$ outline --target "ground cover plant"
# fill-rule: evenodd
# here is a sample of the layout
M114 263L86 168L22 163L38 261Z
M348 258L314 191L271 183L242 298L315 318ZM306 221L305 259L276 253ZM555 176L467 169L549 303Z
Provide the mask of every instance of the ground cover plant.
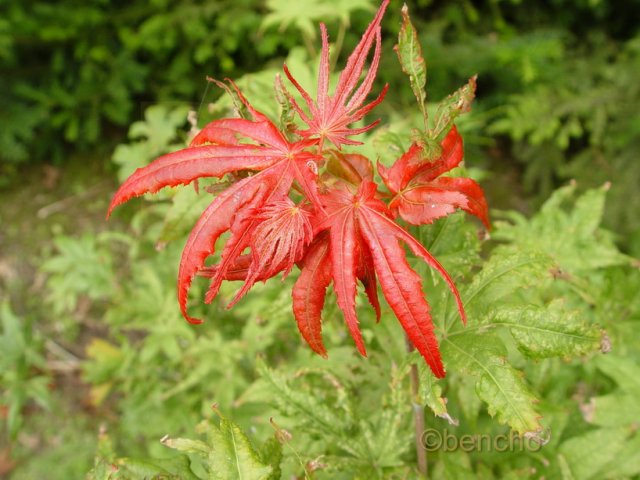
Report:
M150 105L112 157L121 185L109 208L108 197L118 187L107 178L87 192L82 187L33 210L38 222L23 223L4 204L0 209L1 239L22 238L9 249L23 252L32 236L43 229L53 240L35 263L33 282L11 274L12 258L0 253L0 285L17 294L2 298L0 326L3 441L0 445L0 472L12 478L457 478L633 478L638 475L637 390L640 345L636 334L640 308L638 262L617 248L625 239L601 227L608 219L606 198L615 197L616 181L588 189L581 178L553 190L534 213L492 210L490 222L480 183L490 200L504 178L498 170L484 170L480 146L487 125L508 134L517 130L519 117L497 124L484 107L468 112L476 88L488 88L482 74L439 103L431 88L446 83L421 43L408 11L393 3L367 14L353 55L340 55L348 21L322 2L289 18L286 2L270 2L270 25L290 23L305 33L305 49L293 49L284 61L231 82L210 83L227 93L192 114L187 104ZM388 87L373 78L392 65L398 76ZM306 19L339 18L337 25L309 29ZM392 40L380 27L384 7L397 34ZM96 219L74 227L86 207ZM478 52L478 59L493 56L491 48ZM397 100L411 97L412 108ZM104 212L115 211L107 224Z

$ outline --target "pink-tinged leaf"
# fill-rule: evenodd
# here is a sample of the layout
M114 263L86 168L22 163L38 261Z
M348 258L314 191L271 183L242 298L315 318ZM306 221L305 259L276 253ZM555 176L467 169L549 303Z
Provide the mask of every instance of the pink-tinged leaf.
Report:
M187 303L188 291L193 278L202 268L207 257L215 252L215 243L222 233L229 229L235 214L242 206L251 201L260 191L262 184L254 176L247 178L230 187L218 196L204 212L191 232L182 254L178 276L178 299L182 315L191 323L201 323L202 320L189 316L187 312Z
M389 206L405 220L414 225L428 224L439 218L449 215L457 209L461 209L477 217L489 228L488 207L482 189L473 179L465 178L441 177L428 184L417 186L406 190L394 198Z
M237 131L217 125L219 121L212 121L199 131L195 137L191 141L189 145L191 147L207 145L218 145L231 146L240 144L238 132Z
M320 234L310 246L301 262L301 272L293 288L292 294L294 315L299 329L303 337L315 352L326 358L327 354L322 341L321 330L321 315L324 304L327 288L331 282L331 275L332 269L328 235Z
M309 219L310 213L295 205L287 196L284 199L272 201L261 208L253 218L259 222L252 230L250 242L252 261L247 274L246 282L227 307L229 308L239 301L258 280L270 278L283 271L283 278L285 278L299 259L303 256L305 248L312 239L312 229Z
M317 98L315 102L293 76L285 64L284 72L303 98L309 111L308 115L289 94L289 99L293 108L310 128L296 132L305 138L316 138L323 142L325 138L339 148L343 145L356 145L362 143L347 138L367 131L377 124L377 121L364 127L352 129L349 125L361 119L383 100L388 87L385 87L377 99L367 105L363 105L372 87L378 69L381 52L381 42L380 23L390 0L384 0L374 19L367 29L358 45L350 56L344 69L341 73L333 96L328 95L329 75L329 44L325 26L321 24L322 49L320 63ZM369 70L358 87L369 53L375 41L375 47Z
M407 152L402 155L391 167L387 168L378 163L378 171L385 184L394 195L404 189L411 183L419 183L428 182L449 171L459 165L463 158L463 145L462 138L454 125L441 143L441 155L435 160L425 159L425 152L421 145L413 143Z
M364 286L367 297L376 314L376 321L379 322L381 317L381 310L377 290L377 284L374 264L372 255L366 243L359 232L358 247L358 258L356 274L358 278Z
M345 180L353 185L358 185L364 180L373 181L373 166L370 160L363 155L350 153L346 154L336 150L330 150L326 152L329 156L327 164L327 172L332 176L336 178ZM330 181L329 176L326 180Z
M458 166L464 157L463 140L454 124L441 143L441 154L438 159L420 164L415 167L416 171L413 177L413 182L426 182L431 181Z
M254 171L264 170L278 162L287 162L300 156L306 159L310 154L304 151L316 143L316 139L304 140L293 143L288 142L282 132L263 114L252 107L233 83L242 102L248 107L255 121L243 119L226 119L213 121L198 134L192 142L193 146L160 157L145 167L139 169L125 181L114 196L107 214L107 218L114 208L132 198L147 193L154 193L164 187L186 184L203 177L221 177L228 173L245 170ZM239 143L240 138L251 141L249 143Z
M320 25L322 45L317 87L318 109L321 112L325 112L327 108L326 101L328 97L330 60L329 55L329 42L327 30L325 25L322 22ZM308 101L306 105L312 106L314 102Z
M217 265L217 273L211 280L210 286L205 297L205 303L210 303L217 295L228 268L232 266L235 260L250 244L254 230L260 221L255 214L265 205L270 202L284 199L292 185L293 179L289 169L277 168L281 166L279 164L250 178L261 185L261 191L252 198L251 203L246 202L243 206L243 210L237 211L230 226L231 234L222 251L220 261Z
M373 219L375 224L393 233L398 239L403 241L410 249L413 253L423 259L428 265L436 270L443 278L454 296L462 322L466 324L466 316L460 295L452 279L444 268L419 242L401 227L392 220L381 207L385 205L380 200L372 200L367 203L368 211L368 218Z
M381 221L380 213L362 207L359 217L359 224L364 238L371 252L376 272L387 302L396 315L412 343L422 355L436 377L443 378L445 374L427 302L424 298L420 276L412 270L406 260L404 251L400 245L395 231L391 230L386 222Z
M363 35L359 43L349 57L346 65L343 71L341 72L335 92L335 102L341 105L348 99L359 80L361 75L369 52L374 41L380 44L380 24L390 0L384 0L381 5L372 21ZM380 52L377 52L379 57Z
M239 170L261 170L270 166L282 159L282 152L272 148L249 145L226 146L214 145L208 145L183 149L160 157L150 164L137 170L123 183L114 196L108 211L108 217L115 207L134 197L147 193L154 193L164 187L187 184L199 178L208 177L221 177L228 173Z
M301 152L289 161L286 168L293 174L294 178L301 188L307 198L315 209L322 211L323 209L322 203L319 197L317 181L318 179L318 163L321 159L314 155L307 152Z
M251 254L244 254L236 258L231 266L227 270L223 280L230 281L245 281L247 277L248 271L251 264L252 258ZM218 268L215 266L202 267L197 273L198 276L206 278L212 278L217 274ZM266 278L258 280L266 280Z
M377 168L380 176L391 193L395 194L401 191L411 177L406 171L410 170L409 165L417 164L416 159L420 159L423 155L422 147L414 142L410 147L408 151L403 154L391 167L386 167L378 162Z
M458 166L463 158L463 140L454 125L440 144L441 155L435 160L423 159L425 154L421 146L415 143L389 168L378 165L379 174L390 191L394 196L389 205L393 213L414 225L428 224L439 218L446 216L460 209L478 217L486 227L490 228L487 203L481 188L473 179L464 178L440 177L445 173Z
M360 353L366 357L366 351L359 327L355 306L356 286L356 264L357 242L354 213L352 208L342 208L331 214L330 245L333 283L338 305L344 314L346 323ZM341 192L333 191L332 193L341 194Z
M191 141L190 146L196 146L209 144L232 145L238 145L241 138L253 140L256 144L269 145L280 150L287 150L288 143L282 134L273 123L267 120L259 122L238 118L215 120L206 125Z

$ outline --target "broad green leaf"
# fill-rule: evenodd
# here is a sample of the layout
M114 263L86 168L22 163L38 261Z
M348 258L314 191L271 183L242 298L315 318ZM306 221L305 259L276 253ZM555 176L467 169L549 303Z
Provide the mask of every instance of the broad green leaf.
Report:
M427 111L425 106L426 96L425 88L427 76L427 70L425 61L422 55L422 51L416 31L410 19L406 3L402 8L402 16L403 20L398 37L398 43L394 48L398 56L400 63L403 72L409 76L410 84L423 116L425 128L428 127Z
M601 356L596 358L595 363L598 368L617 383L621 390L634 396L640 399L640 364L632 358L626 358L613 354Z
M635 433L627 440L622 449L618 451L616 455L599 471L598 477L615 478L637 478L637 475L640 474L640 455L637 453L640 452L640 435L636 430ZM639 418L636 413L635 419Z
M405 380L409 369L392 366L391 377L388 390L382 401L381 412L376 422L362 419L359 423L363 431L363 436L369 440L372 462L381 467L388 467L404 465L402 457L411 446L411 436L410 431L407 427L410 409L410 398Z
M265 16L261 25L261 30L277 25L282 32L292 24L308 38L312 39L316 37L317 22L338 19L347 26L351 12L362 9L373 10L370 0L302 0L294 2L283 0L267 0L267 7L270 12Z
M205 459L209 472L209 478L219 480L259 480L269 478L273 468L263 462L260 455L255 449L248 438L236 424L230 421L219 412L216 412L220 418L219 426L209 421L202 422L198 427L198 432L206 434L208 443L199 440L163 438L163 444L170 448L189 453L195 454Z
M190 461L188 457L183 454L177 457L162 459L148 459L143 460L127 458L119 459L115 462L118 468L118 475L114 478L131 479L160 479L165 478L169 479L192 480L199 480L199 477L194 474L190 467Z
M478 478L473 469L468 453L463 451L445 452L439 456L439 461L434 465L432 477L433 478L448 480L466 480L470 478Z
M438 220L431 225L415 228L416 237L438 260L449 272L454 273L458 277L469 275L472 269L480 263L480 258L479 254L481 245L478 238L477 227L471 222L464 212L459 212ZM418 267L419 263L414 267L420 273L429 271L424 267Z
M566 470L563 478L572 478L579 480L610 478L606 468L609 464L614 464L617 458L626 448L630 431L626 428L602 428L568 440L563 443L559 449L559 455L566 464Z
M458 425L458 420L450 416L447 409L447 400L443 395L443 391L441 383L437 380L425 365L423 363L419 364L420 378L420 397L421 403L425 404L436 416L445 419L450 425Z
M269 478L273 467L262 462L259 454L254 448L248 438L237 425L221 416L219 427L207 422L206 427L213 448L209 455L208 460L211 478L223 480L228 479L257 480Z
M380 163L388 168L409 148L410 144L405 133L404 129L397 131L392 130L387 127L382 127L373 131L371 138L371 145L373 148L371 154L372 159L373 155L377 156Z
M611 394L592 398L589 405L592 409L592 414L584 418L590 423L605 427L629 426L640 419L640 401L636 396L618 391Z
M166 437L161 440L164 445L168 447L182 452L196 454L205 457L210 453L211 447L202 441L189 439L178 438L174 439Z
M444 338L441 345L444 362L449 370L460 372L476 377L476 393L487 405L489 414L496 417L499 422L507 424L519 434L537 438L543 429L539 422L540 416L534 407L537 400L522 378L522 373L508 364L506 360L507 351L501 340L497 337L489 334L464 333L450 335Z
M599 350L603 333L601 329L596 326L586 324L578 311L568 312L564 311L561 301L554 301L547 307L541 307L533 305L513 305L499 306L489 317L489 324L508 327L521 352L530 357L539 359L556 356L570 357L582 355Z
M471 284L463 290L462 295L465 308L471 312L477 313L485 311L496 306L498 301L503 301L513 294L538 283L544 279L551 278L552 261L547 255L536 252L511 252L499 248L495 250L490 259L484 264L483 268L474 278Z
M540 251L550 255L563 271L575 273L616 265L628 264L631 260L619 252L613 241L612 236L607 232L598 228L602 219L607 187L589 190L576 199L576 184L571 184L556 191L545 203L539 212L528 221L522 214L511 212L507 216L513 223L496 222L493 238L511 242L511 249ZM573 202L571 209L565 207Z

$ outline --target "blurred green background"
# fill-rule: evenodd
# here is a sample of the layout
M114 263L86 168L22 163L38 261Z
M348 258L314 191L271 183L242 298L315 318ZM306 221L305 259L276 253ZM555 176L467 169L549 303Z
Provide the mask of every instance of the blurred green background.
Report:
M159 201L151 210L130 209L106 225L103 215L113 190L134 168L185 142L189 109L202 119L224 110L205 76L239 78L250 99L259 106L270 101L273 78L285 59L300 70L315 64L319 41L317 22L325 22L344 59L364 30L377 6L372 0L191 0L72 0L44 1L4 0L0 5L0 312L1 323L0 478L82 478L93 464L99 424L114 425L128 454L160 450L148 440L161 432L182 431L202 411L203 382L220 382L226 365L249 378L248 366L217 336L195 338L176 310L172 284L180 240L194 212L168 207ZM622 253L640 257L640 13L639 1L573 0L407 1L427 59L429 100L437 101L478 73L477 97L472 113L463 119L467 165L479 175L493 209L515 209L531 216L556 189L574 180L578 192L608 184L607 202L601 223ZM387 100L373 113L384 120L396 121L415 101L392 48L396 41L402 2L393 0L383 23L383 56L377 86L391 85ZM199 359L216 350L230 353L216 372L204 371L195 376ZM256 300L247 308L255 312L287 303L277 288L263 292L265 307ZM226 393L229 405L251 382L234 380ZM148 405L151 376L155 379L163 412ZM131 365L137 337L146 339L137 368ZM260 335L246 332L257 352L269 346ZM162 427L144 433L141 424L150 418ZM267 332L285 342L292 332L278 333L277 324ZM119 283L124 276L136 279L125 286Z

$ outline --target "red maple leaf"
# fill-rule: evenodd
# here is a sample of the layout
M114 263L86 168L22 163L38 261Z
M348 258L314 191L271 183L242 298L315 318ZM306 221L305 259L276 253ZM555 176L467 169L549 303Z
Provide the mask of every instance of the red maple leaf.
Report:
M308 93L295 79L285 64L284 72L302 96L309 110L309 116L291 96L292 105L309 128L296 132L305 138L319 138L322 143L325 138L339 148L342 144L357 145L363 143L346 138L350 136L360 134L369 130L379 123L379 120L360 128L348 128L349 125L361 119L383 100L388 88L387 84L375 100L363 106L364 101L371 91L378 67L381 54L381 34L380 23L390 0L384 0L376 15L348 60L344 69L341 73L333 95L328 95L329 81L329 50L328 35L324 24L320 24L322 43L319 77L317 87L317 100L314 102ZM375 40L375 48L373 58L365 78L357 89L367 57Z
M394 213L413 225L428 224L439 218L451 214L458 208L478 217L489 228L488 206L481 187L473 179L457 177L442 177L441 174L448 172L459 165L463 158L463 140L454 125L441 143L441 155L434 160L425 159L424 149L417 143L413 143L407 152L398 159L391 168L385 168L382 164L378 164L378 171L386 186L394 196L389 205Z
M187 314L187 294L193 278L204 266L205 259L214 253L216 240L228 230L231 234L221 254L221 259L212 277L206 301L211 303L228 271L245 249L255 243L255 238L264 227L264 216L290 202L288 195L294 181L300 185L307 198L317 203L315 155L306 150L318 142L314 140L303 140L291 143L266 116L253 108L236 88L237 93L255 120L225 119L211 122L195 137L188 148L162 156L147 166L139 169L125 181L113 197L108 214L118 205L135 196L155 192L164 187L186 184L203 177L221 177L228 173L242 171L252 171L256 173L237 182L216 197L197 222L188 239L181 259L178 279L178 297L182 313L190 323L202 323ZM308 232L300 221L289 222L289 227L300 226L300 232L289 232L290 236L300 235L301 239L291 239L287 242L282 242L270 253L290 259L291 265L279 262L281 268L290 270L296 255L301 253L300 243L309 243ZM251 284L266 275L279 273L272 265L255 265L249 274ZM290 208L290 216L303 215L300 209ZM246 293L244 288L239 295Z
M300 332L315 352L327 356L321 337L321 315L328 286L332 284L346 323L360 353L366 354L356 312L357 281L361 283L379 321L381 313L377 285L411 340L438 378L445 374L420 276L409 267L404 246L442 275L454 295L463 321L465 316L460 297L449 275L419 242L393 220L398 215L412 224L429 223L460 208L478 216L488 225L486 202L480 188L473 180L440 176L459 164L462 158L462 141L454 126L441 144L443 154L434 160L425 159L423 149L416 143L390 168L377 167L393 197L387 206L374 181L374 168L368 157L340 151L341 145L358 143L346 137L369 130L375 123L359 129L348 128L381 101L386 89L370 104L362 106L372 87L380 57L380 23L389 0L384 0L377 14L347 62L332 96L328 95L329 71L328 39L325 27L321 26L323 44L316 102L287 74L307 103L309 116L291 99L292 104L309 127L292 140L262 113L254 109L232 82L251 119L233 118L212 121L194 138L189 147L163 156L131 175L115 194L108 211L131 198L169 186L188 184L204 177L233 176L231 185L215 197L189 234L178 271L178 300L183 316L194 324L202 321L187 314L188 290L196 274L211 279L205 302L214 300L224 279L245 282L228 306L234 305L256 283L281 274L286 277L297 263L301 271L293 289L293 310ZM207 258L216 253L215 244L224 232L230 233L215 265L206 265ZM374 42L376 46L370 68L358 87L365 63ZM339 150L324 148L324 138L333 143Z
M423 356L437 377L444 377L444 369L441 360L428 305L423 294L421 278L408 265L401 241L416 255L441 274L454 294L463 322L465 317L460 297L449 275L421 244L395 222L385 203L376 198L377 187L375 183L364 180L354 195L349 188L333 188L323 196L326 217L315 227L320 231L328 229L328 234L318 237L302 262L302 272L294 287L293 296L294 311L300 331L311 347L322 355L326 354L320 335L320 314L324 301L324 291L332 281L338 304L343 313L350 332L361 354L366 354L356 315L355 300L357 278L369 289L378 277L385 298L404 328L410 340ZM377 307L377 298L374 292L370 298Z

